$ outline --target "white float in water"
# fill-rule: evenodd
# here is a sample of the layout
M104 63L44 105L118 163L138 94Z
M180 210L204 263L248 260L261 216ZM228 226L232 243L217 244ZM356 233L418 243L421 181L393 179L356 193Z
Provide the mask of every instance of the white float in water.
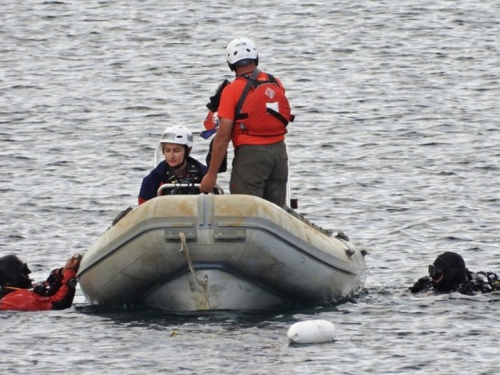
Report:
M290 342L299 344L320 343L333 341L335 336L335 327L333 323L325 320L310 320L296 323L291 326L288 331L287 336Z

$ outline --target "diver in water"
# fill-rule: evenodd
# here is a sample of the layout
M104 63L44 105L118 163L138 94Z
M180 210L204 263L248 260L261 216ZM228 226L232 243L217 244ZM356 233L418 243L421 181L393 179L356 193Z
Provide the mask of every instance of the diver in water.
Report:
M0 258L0 310L36 311L45 310L60 310L70 308L72 304L75 293L76 281L76 274L79 268L82 255L76 254L69 259L64 267L52 271L46 281L38 284L33 284L29 276L31 272L27 264L23 262L15 255L7 255Z
M495 291L500 291L500 279L498 274L491 272L481 272L473 273L466 268L465 261L459 254L452 252L445 252L437 257L433 264L428 267L429 276L425 276L419 279L413 286L409 288L410 292L414 294L419 293L436 295L456 292L467 295L473 295L489 293Z

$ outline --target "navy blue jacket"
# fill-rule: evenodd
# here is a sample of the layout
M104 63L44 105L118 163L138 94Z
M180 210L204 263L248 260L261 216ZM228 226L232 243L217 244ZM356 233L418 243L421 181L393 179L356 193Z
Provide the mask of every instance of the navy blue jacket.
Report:
M166 183L177 183L181 182L175 175L172 170L168 165L165 160L163 160L143 179L138 199L139 205L157 196L157 191L160 186ZM188 156L187 159L188 172L184 179L186 179L193 183L200 183L202 179L208 171L208 168L193 158ZM183 188L175 193L182 194L189 194L193 188ZM172 189L163 189L163 195L168 194L173 194ZM196 189L197 193L199 193L199 189Z

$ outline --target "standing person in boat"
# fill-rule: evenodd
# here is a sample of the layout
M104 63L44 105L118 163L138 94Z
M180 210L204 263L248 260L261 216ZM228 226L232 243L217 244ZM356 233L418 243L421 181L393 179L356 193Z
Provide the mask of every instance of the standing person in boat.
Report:
M27 264L23 262L15 255L7 255L0 258L0 310L36 311L45 310L60 310L70 308L72 304L75 294L76 280L76 274L80 265L81 255L75 254L69 259L64 267L52 271L46 281L38 284L34 285L29 277L31 272Z
M164 160L162 161L143 179L138 198L138 205L157 196L157 191L160 186L167 183L179 184L179 187L172 189L164 189L162 194L200 194L199 189L192 186L193 183L199 183L207 171L207 167L195 159L189 156L193 145L193 136L190 130L183 126L178 125L167 128L163 133L157 148L155 162L156 164L159 155L163 155Z
M282 207L286 204L288 172L288 157L285 141L286 127L289 121L293 121L288 100L282 83L270 74L260 71L257 67L259 60L257 50L253 42L246 38L236 38L227 45L227 62L231 71L235 71L235 79L230 83L224 82L207 105L210 111L205 122L205 128L214 114L214 125L207 127L213 129L218 125L215 134L208 171L201 183L200 190L207 193L211 191L216 183L218 173L227 151L230 140L234 148L234 155L230 180L230 193L235 194L247 194L261 197Z
M445 252L437 257L433 264L428 267L429 276L425 276L419 279L410 289L411 293L436 295L456 292L467 295L473 295L489 293L495 291L500 291L500 279L498 274L491 272L480 272L474 273L468 270L463 259L459 254L452 252Z

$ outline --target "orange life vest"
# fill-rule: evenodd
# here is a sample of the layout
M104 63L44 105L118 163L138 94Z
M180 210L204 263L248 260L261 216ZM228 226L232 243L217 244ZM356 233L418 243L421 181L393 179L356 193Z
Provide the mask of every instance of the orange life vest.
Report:
M286 125L295 119L291 112L290 105L283 88L275 78L270 74L266 73L268 80L255 80L256 76L261 72L257 69L251 77L247 76L238 77L235 79L243 79L247 80L247 85L244 90L236 108L235 119L236 133L240 133L257 136L272 136L283 135L287 133Z

